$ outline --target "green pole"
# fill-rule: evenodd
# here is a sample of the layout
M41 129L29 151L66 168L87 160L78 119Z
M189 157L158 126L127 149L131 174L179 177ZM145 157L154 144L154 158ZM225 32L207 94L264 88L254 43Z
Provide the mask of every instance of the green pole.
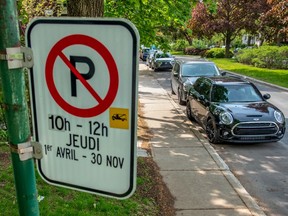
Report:
M30 140L30 133L29 118L27 102L25 95L25 77L23 68L15 69L8 69L7 60L0 60L0 74L2 82L3 100L2 108L4 108L7 125L9 141L11 146L16 149L19 144L31 141ZM21 161L18 153L11 152L12 163L13 167L16 191L19 211L19 214L24 216L34 216L39 215L39 207L37 199L36 178L35 179L34 163L33 158ZM6 48L19 47L21 46L20 41L18 19L16 0L0 0L0 54L6 54Z

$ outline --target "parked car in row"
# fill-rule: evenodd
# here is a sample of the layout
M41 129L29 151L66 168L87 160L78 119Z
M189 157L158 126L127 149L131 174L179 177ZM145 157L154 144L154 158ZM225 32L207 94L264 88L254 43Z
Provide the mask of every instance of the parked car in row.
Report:
M189 89L195 81L195 80L201 76L220 76L222 75L220 71L214 63L204 60L198 59L200 60L189 61L177 60L173 67L172 71L171 72L171 90L172 94L177 94L178 98L179 104L184 105L186 104L187 97L187 93Z
M224 76L224 77L219 76L217 77L202 77L198 78L190 89L188 95L188 100L186 106L186 111L187 115L190 120L195 120L205 129L208 139L211 143L228 142L250 143L275 142L283 138L285 131L285 118L282 112L276 107L267 101L270 97L269 93L262 95L255 85L247 80L235 77Z
M149 48L145 48L145 47L141 49L140 52L140 59L143 59L141 60L146 61L147 56L149 55L149 51L150 49Z
M175 62L175 58L169 53L168 52L156 51L153 56L151 62L151 68L155 70L153 71L164 70L171 70Z
M150 49L148 55L146 59L146 64L150 69L152 66L152 60L154 56L154 53L158 50L152 49Z

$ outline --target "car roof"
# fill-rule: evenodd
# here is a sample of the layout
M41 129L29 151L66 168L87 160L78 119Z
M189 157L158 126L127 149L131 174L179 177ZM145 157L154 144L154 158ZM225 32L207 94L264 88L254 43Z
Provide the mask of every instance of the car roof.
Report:
M210 80L215 84L219 85L224 84L245 84L250 83L249 81L239 77L233 76L217 76L213 77L204 77Z
M206 63L204 64L210 63L214 64L214 62L206 60L207 59L202 59L198 58L200 59L190 60L180 60L182 59L178 60L180 59L176 60L181 64L183 65L184 64L188 64L203 63L203 64Z

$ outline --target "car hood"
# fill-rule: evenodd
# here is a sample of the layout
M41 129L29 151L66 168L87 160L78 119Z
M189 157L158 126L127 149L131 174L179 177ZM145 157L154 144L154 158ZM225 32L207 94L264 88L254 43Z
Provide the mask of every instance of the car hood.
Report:
M243 103L224 103L220 105L222 107L228 111L232 114L234 118L243 121L269 121L274 120L274 112L276 109L276 107L269 103L265 101L261 101L263 102Z

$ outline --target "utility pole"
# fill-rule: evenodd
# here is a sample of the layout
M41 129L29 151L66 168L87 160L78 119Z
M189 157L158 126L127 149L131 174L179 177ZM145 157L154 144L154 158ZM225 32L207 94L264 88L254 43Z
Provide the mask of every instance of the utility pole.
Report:
M39 215L39 207L37 199L38 194L37 194L33 155L33 148L31 145L30 139L31 135L29 123L29 118L27 102L25 95L25 77L22 63L25 55L21 50L17 9L16 0L0 0L0 74L2 82L3 100L2 106L5 112L5 116L7 123L8 134L13 168L19 212L20 216L35 216ZM32 56L28 56L29 60Z

